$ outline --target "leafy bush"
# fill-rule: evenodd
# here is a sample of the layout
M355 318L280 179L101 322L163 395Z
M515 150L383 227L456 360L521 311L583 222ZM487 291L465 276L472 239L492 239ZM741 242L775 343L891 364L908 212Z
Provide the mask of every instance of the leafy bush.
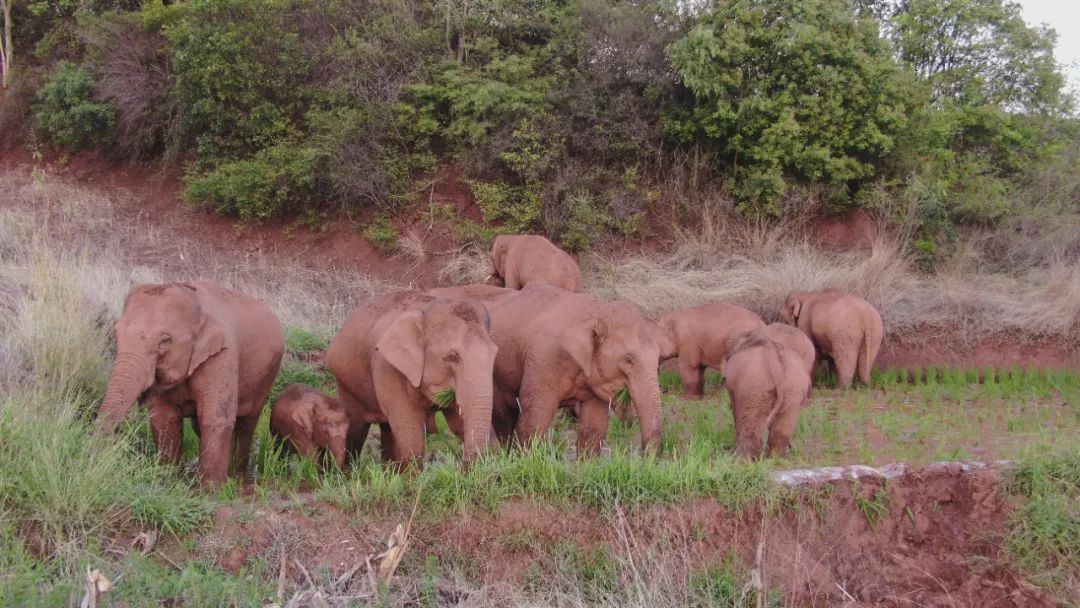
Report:
M258 152L253 158L222 163L219 167L205 174L188 176L185 180L185 197L189 200L202 203L220 213L234 214L245 220L264 220L277 217L302 208L315 193L317 184L316 170L324 155L320 150L288 143L283 143Z
M389 254L396 246L398 238L397 232L390 220L390 218L384 215L379 215L364 231L364 235L370 243L385 255Z
M115 122L115 112L110 105L92 100L94 80L88 71L72 63L64 61L59 63L37 95L35 118L37 126L58 146L74 150L82 149L103 143L110 136L109 132Z
M185 133L197 139L199 159L204 162L248 157L285 139L296 131L296 119L304 104L305 82L312 58L303 52L288 3L262 0L195 0L183 4L183 17L163 30L171 43L176 82L174 91L182 110L182 127Z
M721 4L670 49L670 57L682 83L694 94L695 102L687 112L671 116L668 133L684 142L703 141L715 151L716 159L733 177L732 191L755 210L779 215L777 203L789 176L811 182L841 184L874 176L877 164L894 147L896 134L904 128L912 97L912 78L891 56L888 44L879 37L876 22L854 16L845 0L810 0L796 4L782 0L737 0Z

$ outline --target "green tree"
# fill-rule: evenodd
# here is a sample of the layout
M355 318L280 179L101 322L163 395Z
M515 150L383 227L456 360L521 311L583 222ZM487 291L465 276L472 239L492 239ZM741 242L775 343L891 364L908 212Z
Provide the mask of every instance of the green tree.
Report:
M1056 65L1053 53L1057 34L1047 26L1031 27L1023 19L1020 4L1011 0L870 0L862 8L887 20L887 34L894 44L899 58L913 66L919 77L930 83L933 101L940 103L949 100L963 106L994 105L1010 111L1039 112L1057 112L1067 107L1068 99L1062 94L1064 79Z
M95 101L91 98L94 82L92 76L84 69L69 62L60 62L43 88L38 92L35 118L38 125L54 143L61 147L78 150L98 144L109 137L109 132L115 120L115 112L111 106Z
M880 37L876 20L858 17L846 0L734 0L720 4L683 38L671 45L669 55L680 80L695 97L690 110L670 116L666 132L684 144L697 140L709 146L733 178L733 192L756 209L775 214L780 212L777 202L790 176L813 183L846 184L874 176L879 161L893 149L897 133L904 128L912 102L910 75L894 61L889 44Z

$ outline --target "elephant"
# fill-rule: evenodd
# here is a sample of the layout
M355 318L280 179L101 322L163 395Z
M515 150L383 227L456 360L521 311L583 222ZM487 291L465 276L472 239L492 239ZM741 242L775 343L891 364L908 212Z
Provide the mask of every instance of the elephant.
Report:
M288 387L275 401L271 408L270 427L274 436L282 439L298 453L312 459L316 458L320 448L328 449L339 469L345 465L346 440L348 431L348 418L337 400L306 384L295 384Z
M793 351L800 358L806 369L808 374L812 379L817 356L814 344L802 331L795 327L781 323L772 323L750 332L750 335L767 338Z
M793 291L787 297L779 318L783 323L797 327L813 341L818 352L832 359L836 369L840 386L847 387L851 385L857 369L859 378L864 385L869 386L872 367L880 348L884 333L882 320L877 310L862 298L839 290L827 290L815 292Z
M492 302L504 296L516 293L516 290L485 284L469 284L458 286L435 288L425 291L424 293L438 298L451 299L471 299L483 302Z
M491 336L498 348L495 364L496 402L493 423L497 436L505 441L515 434L518 441L528 444L546 431L560 406L574 408L578 415L577 447L580 455L590 455L599 451L608 429L610 404L621 389L627 387L641 422L642 446L645 451L656 451L660 442L661 417L658 375L660 335L657 326L645 318L637 306L624 302L608 302L548 285L536 285L499 299L491 304Z
M518 290L530 285L541 284L548 284L571 291L581 291L583 286L581 271L574 258L541 235L500 235L494 239L491 254L491 279L507 289Z
M763 320L755 313L739 306L723 303L713 303L662 315L657 321L667 337L665 351L662 355L662 360L678 356L678 368L684 394L692 396L704 395L705 368L720 369L735 339L743 332L765 327Z
M396 461L402 469L422 457L429 412L433 412L436 395L448 389L453 390L455 397L450 416L460 415L463 440L463 460L467 465L480 454L489 441L492 415L492 372L497 349L488 334L489 316L483 305L475 300L449 300L413 291L404 291L383 296L354 311L338 334L332 339L326 352L326 364L337 380L339 400L349 418L348 450L356 454L362 447L372 423L381 425L383 459Z
M736 451L740 456L756 459L762 455L762 433L768 429L767 445L770 456L786 456L798 419L802 405L806 402L810 386L810 379L805 369L805 364L796 352L771 340L758 332L748 332L741 336L732 347L732 352L722 367L725 378L725 388L729 392L736 434Z
M193 418L199 438L199 470L203 483L223 483L229 474L230 449L235 434L238 471L246 471L252 436L278 371L285 348L281 324L267 305L209 280L191 283L146 284L137 286L128 294L121 317L116 324L117 353L103 402L98 413L95 430L99 436L113 433L138 399L148 406L153 438L163 461L178 464L182 456L182 422L185 417Z

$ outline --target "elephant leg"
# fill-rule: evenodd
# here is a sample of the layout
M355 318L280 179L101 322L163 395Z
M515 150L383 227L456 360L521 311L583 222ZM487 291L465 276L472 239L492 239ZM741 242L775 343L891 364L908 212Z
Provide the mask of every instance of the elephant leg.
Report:
M683 388L683 394L689 396L696 396L701 397L704 393L704 369L699 362L691 360L687 358L680 357L678 361L678 369Z
M838 349L834 354L833 359L836 369L839 387L844 388L850 387L853 381L856 370L857 362L857 347L855 348L844 348Z
M424 430L425 412L413 404L402 403L400 408L387 408L396 411L388 412L391 442L383 441L384 457L387 444L391 443L394 451L393 460L397 461L403 467L423 458L424 451L425 434ZM386 428L385 424L380 428Z
M516 428L516 433L518 441L527 446L539 439L549 428L558 409L560 401L557 395L552 394L550 379L546 378L539 378L539 374L531 374L526 373L518 399L520 406L520 413Z
M183 438L183 418L180 409L166 402L159 396L152 396L148 402L150 423L152 434L161 462L175 465L179 465L182 460Z
M746 408L749 399L736 399L735 395L732 395L732 405L735 424L736 442L736 453L740 456L755 460L760 457L763 450L761 437L763 431L759 408Z
M607 435L610 420L608 411L607 404L596 400L591 400L580 403L579 409L577 437L577 452L579 457L594 456L598 454Z
M219 484L224 482L228 476L233 435L236 423L237 401L237 361L227 356L215 356L206 361L189 382L196 405L200 440L199 453L199 468L203 484Z
M787 400L775 417L770 428L767 442L769 455L773 457L786 457L789 451L790 443L796 429L801 409L799 405L803 398L803 394L788 395Z
M234 432L235 437L234 458L236 465L236 474L243 476L247 475L250 456L250 449L253 438L261 413L261 409L253 413L237 419Z

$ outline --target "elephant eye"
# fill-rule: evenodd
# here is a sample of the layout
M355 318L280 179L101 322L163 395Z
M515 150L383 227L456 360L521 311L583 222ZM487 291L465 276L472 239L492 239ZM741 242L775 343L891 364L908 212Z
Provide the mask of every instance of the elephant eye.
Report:
M633 356L628 354L623 357L623 361L628 365L632 365L634 362Z
M172 344L172 340L171 336L167 335L162 335L159 341L159 347L167 347Z
M450 363L456 363L460 362L460 356L456 350L451 350L445 355L444 360Z

